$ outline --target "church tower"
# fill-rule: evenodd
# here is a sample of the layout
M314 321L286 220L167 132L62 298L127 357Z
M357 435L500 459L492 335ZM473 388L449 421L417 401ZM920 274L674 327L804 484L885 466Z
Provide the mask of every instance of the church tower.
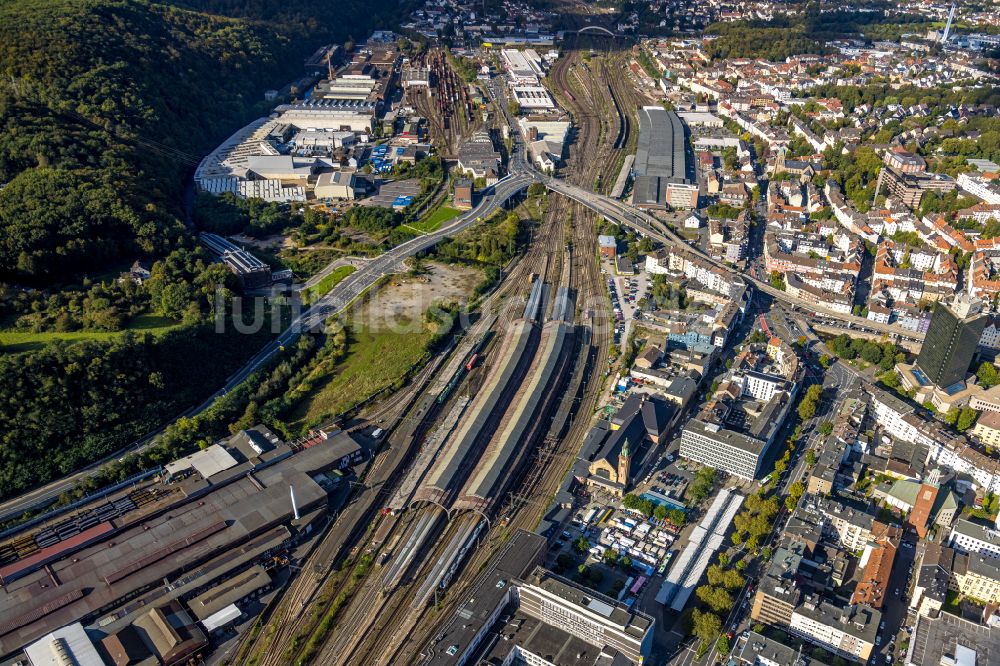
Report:
M617 481L627 488L629 484L629 479L631 456L630 446L627 437L618 456Z

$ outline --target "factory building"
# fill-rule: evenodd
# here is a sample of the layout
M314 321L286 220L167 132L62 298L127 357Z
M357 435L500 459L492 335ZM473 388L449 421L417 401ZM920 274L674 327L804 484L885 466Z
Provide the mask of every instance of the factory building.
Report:
M495 184L498 180L501 161L500 155L496 150L488 132L480 131L473 134L469 141L465 142L459 147L458 158L458 167L460 171L470 174L475 178L484 178L487 185Z
M511 83L517 85L537 85L543 74L541 60L533 50L520 51L515 49L501 49L501 60Z
M553 100L547 89L542 86L514 86L510 89L515 100L522 109L536 110L537 109L552 109L555 105Z
M319 174L314 189L314 193L317 199L353 200L358 198L359 189L357 175L353 172L336 171Z
M248 164L249 174L261 179L273 179L287 182L306 183L315 172L317 166L315 160L298 158L288 155L262 155L249 157Z
M331 433L326 440L297 452L281 441L271 441L265 428L246 431L168 466L163 482L149 481L81 509L54 527L17 536L18 550L0 547L0 655L8 655L78 621L94 633L101 633L123 657L115 663L138 663L130 657L141 645L163 663L180 663L197 654L213 625L205 621L238 600L269 585L256 566L273 567L273 556L306 537L328 510L329 496L346 469L364 457L360 445L346 432Z
M224 238L208 232L200 234L199 239L208 249L218 256L237 277L244 288L251 289L265 287L271 284L272 278L270 266L254 255Z
M372 131L376 107L372 102L357 100L314 100L292 104L280 105L274 110L281 115L281 122L291 124L301 130L316 129L328 129L366 133Z

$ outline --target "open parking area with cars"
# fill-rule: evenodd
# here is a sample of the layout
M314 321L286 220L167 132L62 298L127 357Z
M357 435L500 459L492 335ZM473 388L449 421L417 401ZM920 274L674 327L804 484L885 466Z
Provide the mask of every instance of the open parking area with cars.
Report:
M629 276L615 276L614 271L614 264L610 262L602 262L602 271L606 276L612 307L615 344L619 344L623 341L627 341L632 327L632 322L641 318L641 310L639 303L642 299L646 298L651 286L647 275L642 272Z

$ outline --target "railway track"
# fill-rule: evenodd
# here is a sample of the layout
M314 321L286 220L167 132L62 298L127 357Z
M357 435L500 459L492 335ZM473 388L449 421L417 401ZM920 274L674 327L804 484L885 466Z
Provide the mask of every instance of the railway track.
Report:
M375 623L386 626L384 617L406 613L420 615L419 604L413 604L417 591L412 581L423 582L431 573L424 565L440 561L447 553L438 551L450 544L453 525L449 524L440 530L433 526L427 529L423 542L434 544L430 555L419 552L424 546L418 543L409 563L402 564L394 575L386 595L382 566L376 563L360 582L353 597L337 616L336 625L323 641L317 653L309 659L314 663L339 663L334 656L368 651L363 636ZM543 279L561 269L559 253L563 240L562 224L542 224L528 252L510 268L503 283L483 304L501 313L495 325L500 329L522 315L524 304L523 294L528 276L534 273ZM302 611L315 596L320 583L314 580L304 592L290 591L275 618L283 618L271 632L262 632L253 645L257 653L266 653L257 663L266 666L299 661L302 635L312 635L311 627L319 623L315 613L305 615ZM378 529L384 542L406 543L417 511L406 511L398 524L385 531ZM368 541L357 544L344 569L349 572L363 552L378 557L372 539L376 532L373 524L368 532ZM404 411L394 403L372 409L370 418L392 418ZM426 369L418 376L422 381L413 384L429 384L433 370ZM415 560L421 562L414 576L407 577ZM387 482L380 491L389 497L393 486ZM344 583L348 572L329 578ZM371 468L378 471L385 463L378 459ZM433 365L437 370L445 365L442 357ZM301 581L307 576L299 576L295 587L306 585ZM377 520L383 521L393 519L385 515ZM484 312L484 318L490 318L490 312ZM395 609L405 605L409 610ZM408 595L404 603L400 595Z
M563 103L572 116L576 130L575 140L570 147L566 171L567 178L581 187L602 190L615 182L626 154L634 150L636 135L634 128L634 115L638 98L626 79L611 74L613 70L622 67L620 55L609 50L596 51L589 64L584 63L578 50L571 48L553 66L550 78L553 88L563 91Z
M393 663L385 660L387 647L404 644L410 632L426 611L427 602L445 576L461 564L460 560L469 548L469 542L477 532L481 519L476 513L456 516L439 534L430 535L436 539L432 551L419 555L421 564L399 563L391 573L392 583L386 595L373 605L370 591L358 607L352 604L351 614L368 620L353 620L351 625L336 628L340 638L332 639L319 655L319 663ZM563 271L564 225L558 223L567 204L560 202L547 210L546 222L540 226L529 251L504 283L502 307L496 324L500 331L523 313L524 301L520 296L529 275L534 274L541 280L555 280ZM411 576L406 574L413 566L417 567Z
M600 373L610 345L610 334L605 323L607 315L603 281L591 252L568 252L566 267L560 274L568 276L570 286L577 291L582 313L602 309L580 322L585 333L577 351L577 363L585 364L579 375L576 390L569 391L565 399L571 402L569 425L564 434L550 432L532 455L527 472L500 512L500 516L479 539L479 546L470 553L463 568L463 572L476 572L506 543L511 533L518 528L532 530L537 526L577 453L578 445L591 425L591 416L605 384ZM443 600L431 607L399 603L383 622L369 630L369 647L353 654L353 663L411 663L416 660L418 649L431 637L437 619L444 617L451 605L461 600L475 578L471 575L462 575L446 593ZM592 247L596 241L595 215L582 207L572 203L574 218L580 222L573 225L572 247ZM387 638L383 638L382 626L392 629Z
M495 293L484 302L484 316L497 315L496 328L501 332L523 313L525 285L530 274L576 289L582 334L577 351L577 364L584 364L560 408L569 415L563 432L549 433L533 454L524 477L501 510L503 520L495 520L479 535L479 546L470 550L462 571L475 573L517 528L534 529L549 504L591 423L591 416L606 382L605 362L611 342L603 280L591 251L596 241L596 216L583 206L558 196L550 196L548 209L528 251L512 268ZM429 606L425 601L437 586L436 579L452 567L456 548L464 549L475 527L469 513L438 527L439 518L429 527L418 511L410 510L383 534L382 540L401 546L419 529L426 530L408 562L392 563L395 553L384 563L375 563L363 577L311 661L315 663L409 663L429 636L440 612L459 600L473 577L460 574L440 603ZM597 155L607 109L597 98L611 96L617 130L614 151L622 152L632 136L627 108L628 98L606 79L602 87L590 67L585 72L588 85L570 84L569 70L579 57L572 53L553 67L552 81L570 95L578 132L570 178L586 184L601 176L606 182L616 160ZM306 589L289 594L285 616L292 616L296 603L304 608L317 592ZM280 648L296 631L283 625L273 643ZM273 657L262 664L288 663L287 650L268 650ZM378 418L389 418L399 413L389 404L373 412ZM370 540L374 530L369 528L367 547L370 556L379 557ZM397 567L386 586L385 567ZM349 567L333 580L349 580ZM364 542L355 547L355 553L363 553ZM559 223L571 215L573 224Z

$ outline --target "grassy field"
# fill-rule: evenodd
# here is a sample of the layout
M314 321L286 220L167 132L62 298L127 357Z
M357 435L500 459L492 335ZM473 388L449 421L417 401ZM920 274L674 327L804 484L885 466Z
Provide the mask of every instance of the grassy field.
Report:
M0 352L7 353L17 353L35 350L54 340L62 340L73 342L84 340L106 340L122 334L122 332L90 331L50 332L40 332L20 331L13 329L0 329ZM178 325L177 321L149 314L144 314L136 317L131 320L125 330L137 333L149 332L155 335L163 334Z
M458 216L461 212L460 210L446 206L442 206L418 222L407 226L422 232L431 232L435 231L445 223Z
M353 266L342 266L337 268L321 280L315 285L302 293L303 301L307 304L329 292L332 288L356 270Z
M401 331L386 329L375 330L369 327L359 327L352 330L346 357L330 371L309 378L313 391L290 416L289 421L293 428L318 423L337 415L397 381L422 360L426 347L432 336L431 332L421 327L420 331Z

